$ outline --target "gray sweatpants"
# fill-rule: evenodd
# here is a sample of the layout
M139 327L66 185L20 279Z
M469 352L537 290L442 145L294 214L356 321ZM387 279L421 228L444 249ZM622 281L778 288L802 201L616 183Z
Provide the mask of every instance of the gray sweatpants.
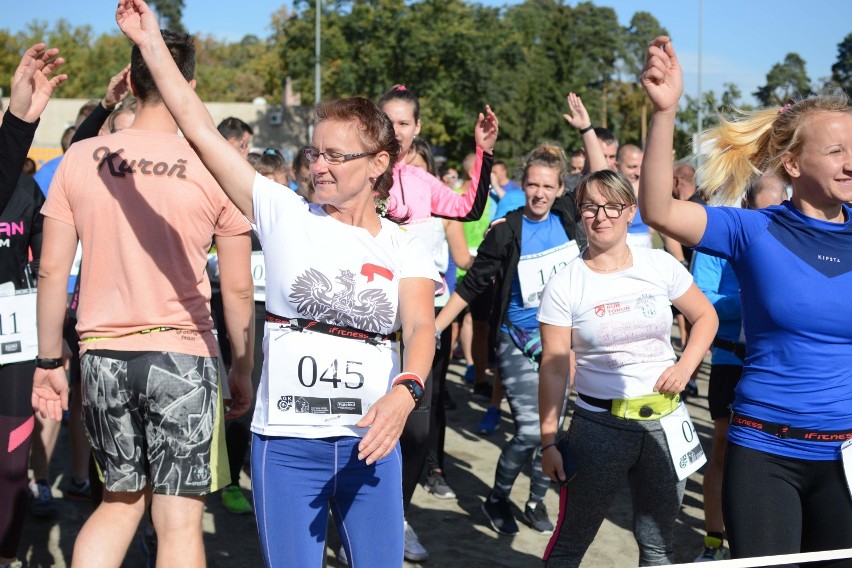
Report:
M526 464L530 462L531 479L529 501L541 503L552 480L541 471L541 438L538 405L538 373L534 371L531 362L514 344L508 334L501 332L497 355L500 377L511 410L516 433L502 450L497 466L493 494L495 498L508 499L514 482Z
M674 527L687 480L679 481L671 460L665 435L658 421L636 421L614 417L608 412L592 412L576 407L568 435L568 445L578 468L577 477L563 490L560 501L560 520L545 554L545 565L549 567L577 567L598 531L611 504L626 477L629 484L633 508L633 531L640 550L640 566L672 564Z

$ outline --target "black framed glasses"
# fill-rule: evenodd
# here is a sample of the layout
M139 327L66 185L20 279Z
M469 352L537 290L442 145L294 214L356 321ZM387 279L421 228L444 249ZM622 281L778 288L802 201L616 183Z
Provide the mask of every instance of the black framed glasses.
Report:
M320 156L323 156L328 164L337 165L359 158L374 156L379 152L368 152L344 154L336 152L321 152L315 148L307 147L304 151L305 156L309 163L314 163L318 160Z
M612 219L620 217L623 212L629 205L622 203L608 203L601 205L593 203L582 203L579 207L582 218L592 219L597 217L599 211L603 209L606 217Z

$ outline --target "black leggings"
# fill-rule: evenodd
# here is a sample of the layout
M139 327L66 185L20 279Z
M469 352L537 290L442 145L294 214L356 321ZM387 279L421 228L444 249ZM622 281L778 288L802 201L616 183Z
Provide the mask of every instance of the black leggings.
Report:
M34 416L31 402L33 378L35 367L34 361L4 365L0 365L0 383L2 390L0 397L0 557L15 559L27 514L28 490L28 461L34 423Z
M451 332L449 327L441 336L441 350L436 350L429 376L426 379L425 392L421 406L410 414L400 438L400 447L402 455L402 484L404 513L406 513L419 480L428 455L433 454L434 463L443 463L443 440L446 422L443 406L440 401L441 388L446 377L446 371L449 361L449 344L451 340ZM446 356L446 365L441 359ZM438 372L443 368L443 373Z
M403 512L406 513L421 475L429 449L430 424L434 386L431 373L426 379L424 396L420 407L411 412L407 420L400 438L400 448L402 456L402 478Z
M816 461L782 457L729 443L726 458L723 489L723 505L725 525L733 558L739 558L852 548L852 498L846 485L841 461ZM852 568L852 559L808 563L809 567Z
M263 360L263 350L262 345L265 328L265 308L263 303L257 303L255 307L255 330L254 353L254 365L252 373L252 402L248 411L240 417L226 421L225 430L225 437L232 485L239 485L240 473L250 445L252 435L250 428L254 413L257 391L262 372ZM226 332L219 331L220 335ZM226 381L226 376L221 378Z
M444 449L446 433L446 413L442 398L442 394L446 387L446 378L451 355L452 341L452 327L447 327L440 337L440 347L436 352L434 357L430 375L430 382L433 382L432 389L431 403L432 409L430 415L429 442L427 456L427 466L429 470L444 469Z

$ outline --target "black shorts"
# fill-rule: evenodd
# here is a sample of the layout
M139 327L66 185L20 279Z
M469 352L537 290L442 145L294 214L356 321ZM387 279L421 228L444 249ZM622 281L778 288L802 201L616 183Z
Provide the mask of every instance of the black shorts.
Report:
M709 379L708 402L709 411L712 419L727 418L730 414L731 406L734 399L735 389L742 375L743 367L738 365L712 365Z
M852 548L852 506L841 460L809 460L780 456L740 446L733 442L728 444L725 466L722 504L726 530L733 558L743 558ZM801 564L813 567L852 568L852 559Z

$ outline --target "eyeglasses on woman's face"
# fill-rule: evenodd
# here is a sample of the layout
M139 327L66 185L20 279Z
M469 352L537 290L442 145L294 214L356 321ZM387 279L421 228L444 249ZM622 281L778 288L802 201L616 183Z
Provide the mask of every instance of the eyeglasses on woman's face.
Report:
M612 219L618 218L629 205L622 203L608 203L600 205L595 203L588 202L580 204L579 208L582 218L592 219L597 217L600 210L602 209L606 217Z
M379 152L368 152L344 154L337 152L321 152L315 148L309 147L304 150L305 156L310 163L315 163L322 155L328 164L337 165L362 157L375 156Z

